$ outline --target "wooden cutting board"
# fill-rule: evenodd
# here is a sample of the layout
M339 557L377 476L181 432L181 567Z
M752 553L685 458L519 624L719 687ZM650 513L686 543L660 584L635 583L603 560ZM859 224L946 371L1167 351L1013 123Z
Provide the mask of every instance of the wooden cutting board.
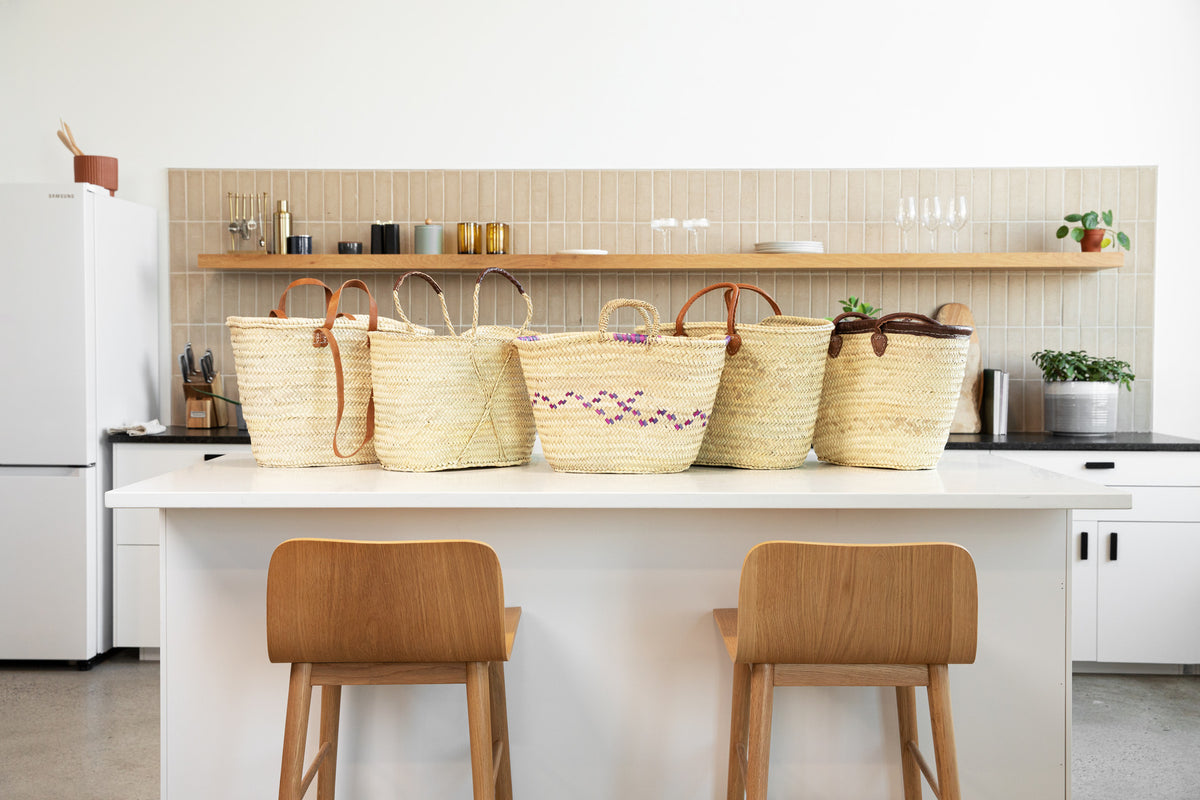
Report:
M938 322L949 325L972 327L965 374L958 404L951 427L951 433L977 433L981 431L980 405L982 388L982 375L981 352L972 312L966 305L959 303L949 303L942 306L937 312L935 318Z

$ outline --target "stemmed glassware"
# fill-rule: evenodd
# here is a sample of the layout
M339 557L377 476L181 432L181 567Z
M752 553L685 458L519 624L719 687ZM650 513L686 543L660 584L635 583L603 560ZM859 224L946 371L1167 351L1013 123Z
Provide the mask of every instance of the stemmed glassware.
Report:
M908 253L908 231L912 229L917 222L916 203L914 196L900 198L898 205L895 220L901 231L903 253Z
M698 254L702 252L700 245L700 229L709 227L709 222L707 218L700 218L696 219L686 219L681 222L687 238L686 251L693 254Z
M936 252L937 248L937 229L941 221L941 205L940 200L937 196L930 198L924 198L922 204L921 222L923 227L929 231L931 239L930 246L930 252Z
M654 244L654 252L663 253L670 253L670 228L678 227L679 222L676 218L670 217L652 219L650 223L653 232Z
M949 198L945 224L953 231L952 242L953 252L958 254L958 234L965 226L968 219L967 204L965 195Z

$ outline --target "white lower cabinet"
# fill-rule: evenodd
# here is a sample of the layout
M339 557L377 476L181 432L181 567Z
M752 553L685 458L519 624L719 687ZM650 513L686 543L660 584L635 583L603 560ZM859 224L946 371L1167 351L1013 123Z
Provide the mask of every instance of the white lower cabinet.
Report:
M160 646L159 579L159 511L155 509L113 509L113 647L156 648ZM251 453L250 446L238 444L160 443L120 442L113 444L113 487L117 488L231 453Z
M1130 510L1074 512L1072 518L1071 648L1073 661L1137 664L1200 664L1200 556L1200 452L1032 451L992 450L995 455L1130 491L1134 504Z

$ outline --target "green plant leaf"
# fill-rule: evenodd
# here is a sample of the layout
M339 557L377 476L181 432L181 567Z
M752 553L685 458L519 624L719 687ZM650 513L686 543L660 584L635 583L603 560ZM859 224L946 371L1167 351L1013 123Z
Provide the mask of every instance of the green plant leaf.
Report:
M1076 213L1072 213L1074 214L1069 214L1064 217L1064 220L1068 222L1078 222L1082 219L1082 215Z
M1077 242L1081 242L1084 237L1085 233L1084 229L1079 227L1071 229L1070 233L1073 240Z
M1090 211L1083 215L1081 222L1084 228L1088 230L1096 229L1099 225L1099 215L1094 211Z
M1102 218L1103 218L1105 226L1111 227L1113 223L1113 214L1112 210L1108 210L1103 213Z
M1066 237L1069 231L1068 226L1064 225L1057 229L1056 234L1056 238L1061 239Z
M1112 242L1111 238L1105 237L1101 243L1101 248L1102 250L1110 246Z
M1130 249L1130 238L1126 234L1122 232L1118 232L1116 236L1117 236L1117 240L1121 246L1128 250Z

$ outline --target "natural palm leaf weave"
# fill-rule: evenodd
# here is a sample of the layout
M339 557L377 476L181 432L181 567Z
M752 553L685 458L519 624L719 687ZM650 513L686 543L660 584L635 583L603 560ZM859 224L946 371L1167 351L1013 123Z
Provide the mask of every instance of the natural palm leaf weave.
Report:
M714 402L725 357L726 336L690 338L661 335L659 315L653 304L620 298L609 302L601 310L598 331L559 333L521 337L516 342L544 455L554 470L596 473L668 473L686 470L696 459ZM645 320L646 333L608 333L610 315L620 307L636 308Z
M408 272L397 281L393 291L397 312L405 324L410 324L400 304L398 288L409 275L423 278L436 291L449 336L419 336L383 331L370 334L370 357L376 409L375 451L383 468L393 471L431 471L470 467L519 465L529 462L535 435L534 421L513 339L528 330L533 314L531 299L518 281L504 269L490 268L480 274L475 285L473 323L470 331L455 336L441 288L430 276L420 272ZM516 286L528 309L522 328L479 325L479 297L482 278L493 273L504 276Z
M727 333L731 338L713 412L695 463L700 464L759 469L784 469L802 466L810 449L822 388L829 337L833 327L830 321L783 315L776 301L759 287L747 284L717 283L696 293L682 307L675 321L675 335L706 336ZM694 301L717 288L725 288L728 317L724 322L684 322L684 316ZM775 314L756 324L734 325L739 291L751 290L765 297Z
M372 415L370 369L367 334L369 330L400 330L400 322L378 317L374 299L370 299L370 313L367 320L337 313L341 295L345 288L359 288L371 295L362 281L348 280L334 293L318 279L304 277L289 284L269 317L229 317L226 322L230 331L241 403L256 461L260 466L293 467L367 463L377 460L371 443ZM289 318L284 310L287 294L293 287L306 284L321 286L325 292L327 318Z
M813 445L818 459L836 464L901 469L925 469L935 467L945 447L961 387L972 328L942 325L923 315L907 313L888 314L877 320L855 312L837 316L830 345Z

